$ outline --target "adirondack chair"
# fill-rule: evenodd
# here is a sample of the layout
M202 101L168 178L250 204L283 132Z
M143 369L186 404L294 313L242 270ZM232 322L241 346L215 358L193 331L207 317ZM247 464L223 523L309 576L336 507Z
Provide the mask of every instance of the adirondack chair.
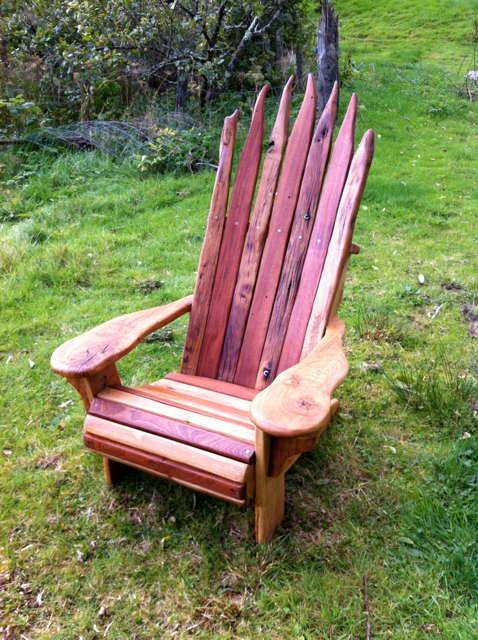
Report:
M238 112L225 119L221 138L218 167L193 295L166 305L118 317L60 346L52 355L52 370L65 377L77 389L85 406L84 445L102 455L107 483L117 483L125 466L132 466L241 506L255 502L256 541L270 541L284 514L285 474L302 453L311 450L337 410L339 402L331 395L345 377L349 367L341 345L345 327L336 314L342 293L343 279L349 254L358 250L352 243L353 227L373 154L373 131L366 132L354 156L354 133L358 100L353 95L333 146L332 137L336 118L338 91L336 86L314 130L316 95L313 79L309 76L303 101L292 129L288 136L293 78L285 86L262 165L262 176L255 193L263 146L266 85L257 96L248 134L238 163L234 186L230 189ZM115 363L152 332L188 312L190 316L181 369L156 382L133 388L122 386Z

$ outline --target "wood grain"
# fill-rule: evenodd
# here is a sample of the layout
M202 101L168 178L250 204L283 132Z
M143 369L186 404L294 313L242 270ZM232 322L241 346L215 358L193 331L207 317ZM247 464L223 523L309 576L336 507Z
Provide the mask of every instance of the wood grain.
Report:
M272 382L276 375L281 351L299 285L304 260L314 223L327 162L337 113L338 87L336 82L330 97L317 125L310 147L293 222L279 281L256 380L256 388L263 388Z
M139 388L128 388L130 392L152 399L160 403L181 408L215 418L241 424L249 429L251 425L248 411L225 405L215 400L207 400L203 398L199 398L193 395L188 395L166 387L155 385L145 385Z
M180 442L249 464L254 460L254 447L235 439L226 437L217 433L191 426L189 424L168 418L140 409L100 398L95 398L89 410L89 414L98 417Z
M349 254L354 225L374 153L374 134L372 130L368 130L364 135L352 162L340 203L335 224L321 278L315 298L302 351L302 356L307 355L318 341L323 333L327 323Z
M207 320L207 316L214 282L226 215L233 157L235 145L238 116L238 110L225 119L221 137L219 153L219 162L209 212L206 230L199 261L191 313L184 349L181 369L183 373L195 374Z
M90 449L101 454L105 455L114 460L174 481L178 483L223 499L230 500L234 502L239 501L241 505L245 503L246 487L244 483L236 483L214 475L166 458L135 449L131 447L96 436L89 433L84 433L84 444Z
M314 123L316 100L315 83L310 73L302 105L294 125L289 139L272 211L268 233L264 248L253 298L244 335L234 381L239 384L251 387L255 385L257 372L285 252L291 224L296 205L311 139Z
M249 443L253 443L254 439L254 428L252 423L247 424L230 419L224 420L206 415L200 414L186 408L172 406L158 402L156 400L132 393L128 390L124 391L119 389L108 388L100 393L98 397L108 400L153 413L153 414L195 426Z
M175 381L169 377L157 381L138 389L145 388L150 390L165 389L173 391L184 397L207 401L219 404L223 407L229 407L241 412L245 415L249 416L250 401L239 398L226 393L222 393L182 382Z
M310 239L302 271L302 275L285 337L278 368L279 373L298 362L302 349L304 339L312 309L314 299L327 253L339 203L353 154L355 126L357 109L357 100L354 94L351 99L345 116L334 146L328 166L320 199L314 227Z
M245 237L249 222L249 218L261 157L264 129L264 119L265 99L269 88L267 84L260 92L255 105L248 134L240 158L231 198L231 203L224 229L211 299L196 374L203 376L216 378L225 333Z
M223 346L218 377L223 380L232 381L234 377L250 306L268 227L281 166L284 151L286 147L288 134L293 83L293 77L291 77L284 88L264 160L260 182L250 225L246 237L233 298Z
M284 516L285 502L285 479L284 474L274 477L270 476L268 471L270 466L271 444L272 440L269 435L257 428L256 435L256 485L255 508L255 530L256 542L265 543L270 541Z
M86 376L99 373L128 353L142 341L147 335L171 322L191 310L192 296L188 296L175 302L138 312L123 315L104 323L89 331L65 343L55 350L51 358L51 367L57 373L69 378Z
M201 376L193 376L175 372L171 372L165 376L167 380L172 380L205 389L225 394L246 400L251 400L257 395L257 390L239 385L209 378Z
M297 459L303 453L313 450L317 442L317 436L298 437L272 438L269 468L269 476L276 477L280 475L287 469L290 468L289 464L292 459Z
M342 348L344 325L338 318L333 318L328 326L326 334L309 354L296 365L279 374L272 384L257 395L251 405L251 417L258 428L270 435L280 437L294 437L312 435L318 436L327 426L335 409L332 405L331 394L347 376L348 364Z
M245 482L248 470L247 464L165 438L134 428L129 427L87 414L84 425L84 432L105 439L178 462L236 482Z

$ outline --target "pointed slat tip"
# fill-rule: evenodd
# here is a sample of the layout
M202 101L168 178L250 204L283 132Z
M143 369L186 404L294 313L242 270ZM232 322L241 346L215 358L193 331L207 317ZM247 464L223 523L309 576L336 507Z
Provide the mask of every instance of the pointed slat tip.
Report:
M374 151L375 141L375 133L373 129L368 129L363 136L361 141L360 143L360 147L364 147L367 152L372 152Z
M309 73L307 77L307 82L306 87L305 94L304 98L309 95L312 94L315 99L316 91L316 85L313 74Z

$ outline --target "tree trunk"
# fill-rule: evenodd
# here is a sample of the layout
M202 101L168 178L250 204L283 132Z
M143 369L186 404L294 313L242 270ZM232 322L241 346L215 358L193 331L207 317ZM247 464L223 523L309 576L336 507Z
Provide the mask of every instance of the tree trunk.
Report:
M176 82L176 111L179 113L184 113L187 105L189 95L188 94L188 88L189 78L187 73L183 70L179 70Z
M298 86L302 88L303 72L303 56L302 47L298 44L295 49L295 55L296 77Z
M318 24L317 39L318 95L317 110L320 117L330 96L335 81L339 79L339 71L338 67L339 57L339 41L338 16L334 8L330 3L330 0L321 0L321 14Z

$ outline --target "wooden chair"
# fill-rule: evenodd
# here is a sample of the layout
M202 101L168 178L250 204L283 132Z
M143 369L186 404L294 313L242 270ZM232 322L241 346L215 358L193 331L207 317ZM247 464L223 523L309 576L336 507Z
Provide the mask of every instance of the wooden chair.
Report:
M230 188L238 112L225 119L220 145L219 162L199 265L194 294L166 305L118 317L60 346L52 355L52 367L78 390L85 406L84 441L87 447L103 456L107 483L115 483L126 464L242 506L254 500L256 517L256 540L269 541L284 515L284 475L301 454L312 449L339 406L332 394L345 377L349 368L341 346L345 328L336 315L341 296L348 255L359 250L351 242L354 223L373 154L373 131L366 132L354 156L354 133L358 100L353 95L333 146L332 137L336 118L338 91L336 86L314 131L316 96L313 79L309 76L303 102L289 136L288 132L293 79L285 86L263 161L260 183L256 186L262 156L267 85L260 91L254 107L250 127L238 163L234 186ZM115 364L147 335L186 313L190 316L181 370L151 384L133 388L122 386Z

